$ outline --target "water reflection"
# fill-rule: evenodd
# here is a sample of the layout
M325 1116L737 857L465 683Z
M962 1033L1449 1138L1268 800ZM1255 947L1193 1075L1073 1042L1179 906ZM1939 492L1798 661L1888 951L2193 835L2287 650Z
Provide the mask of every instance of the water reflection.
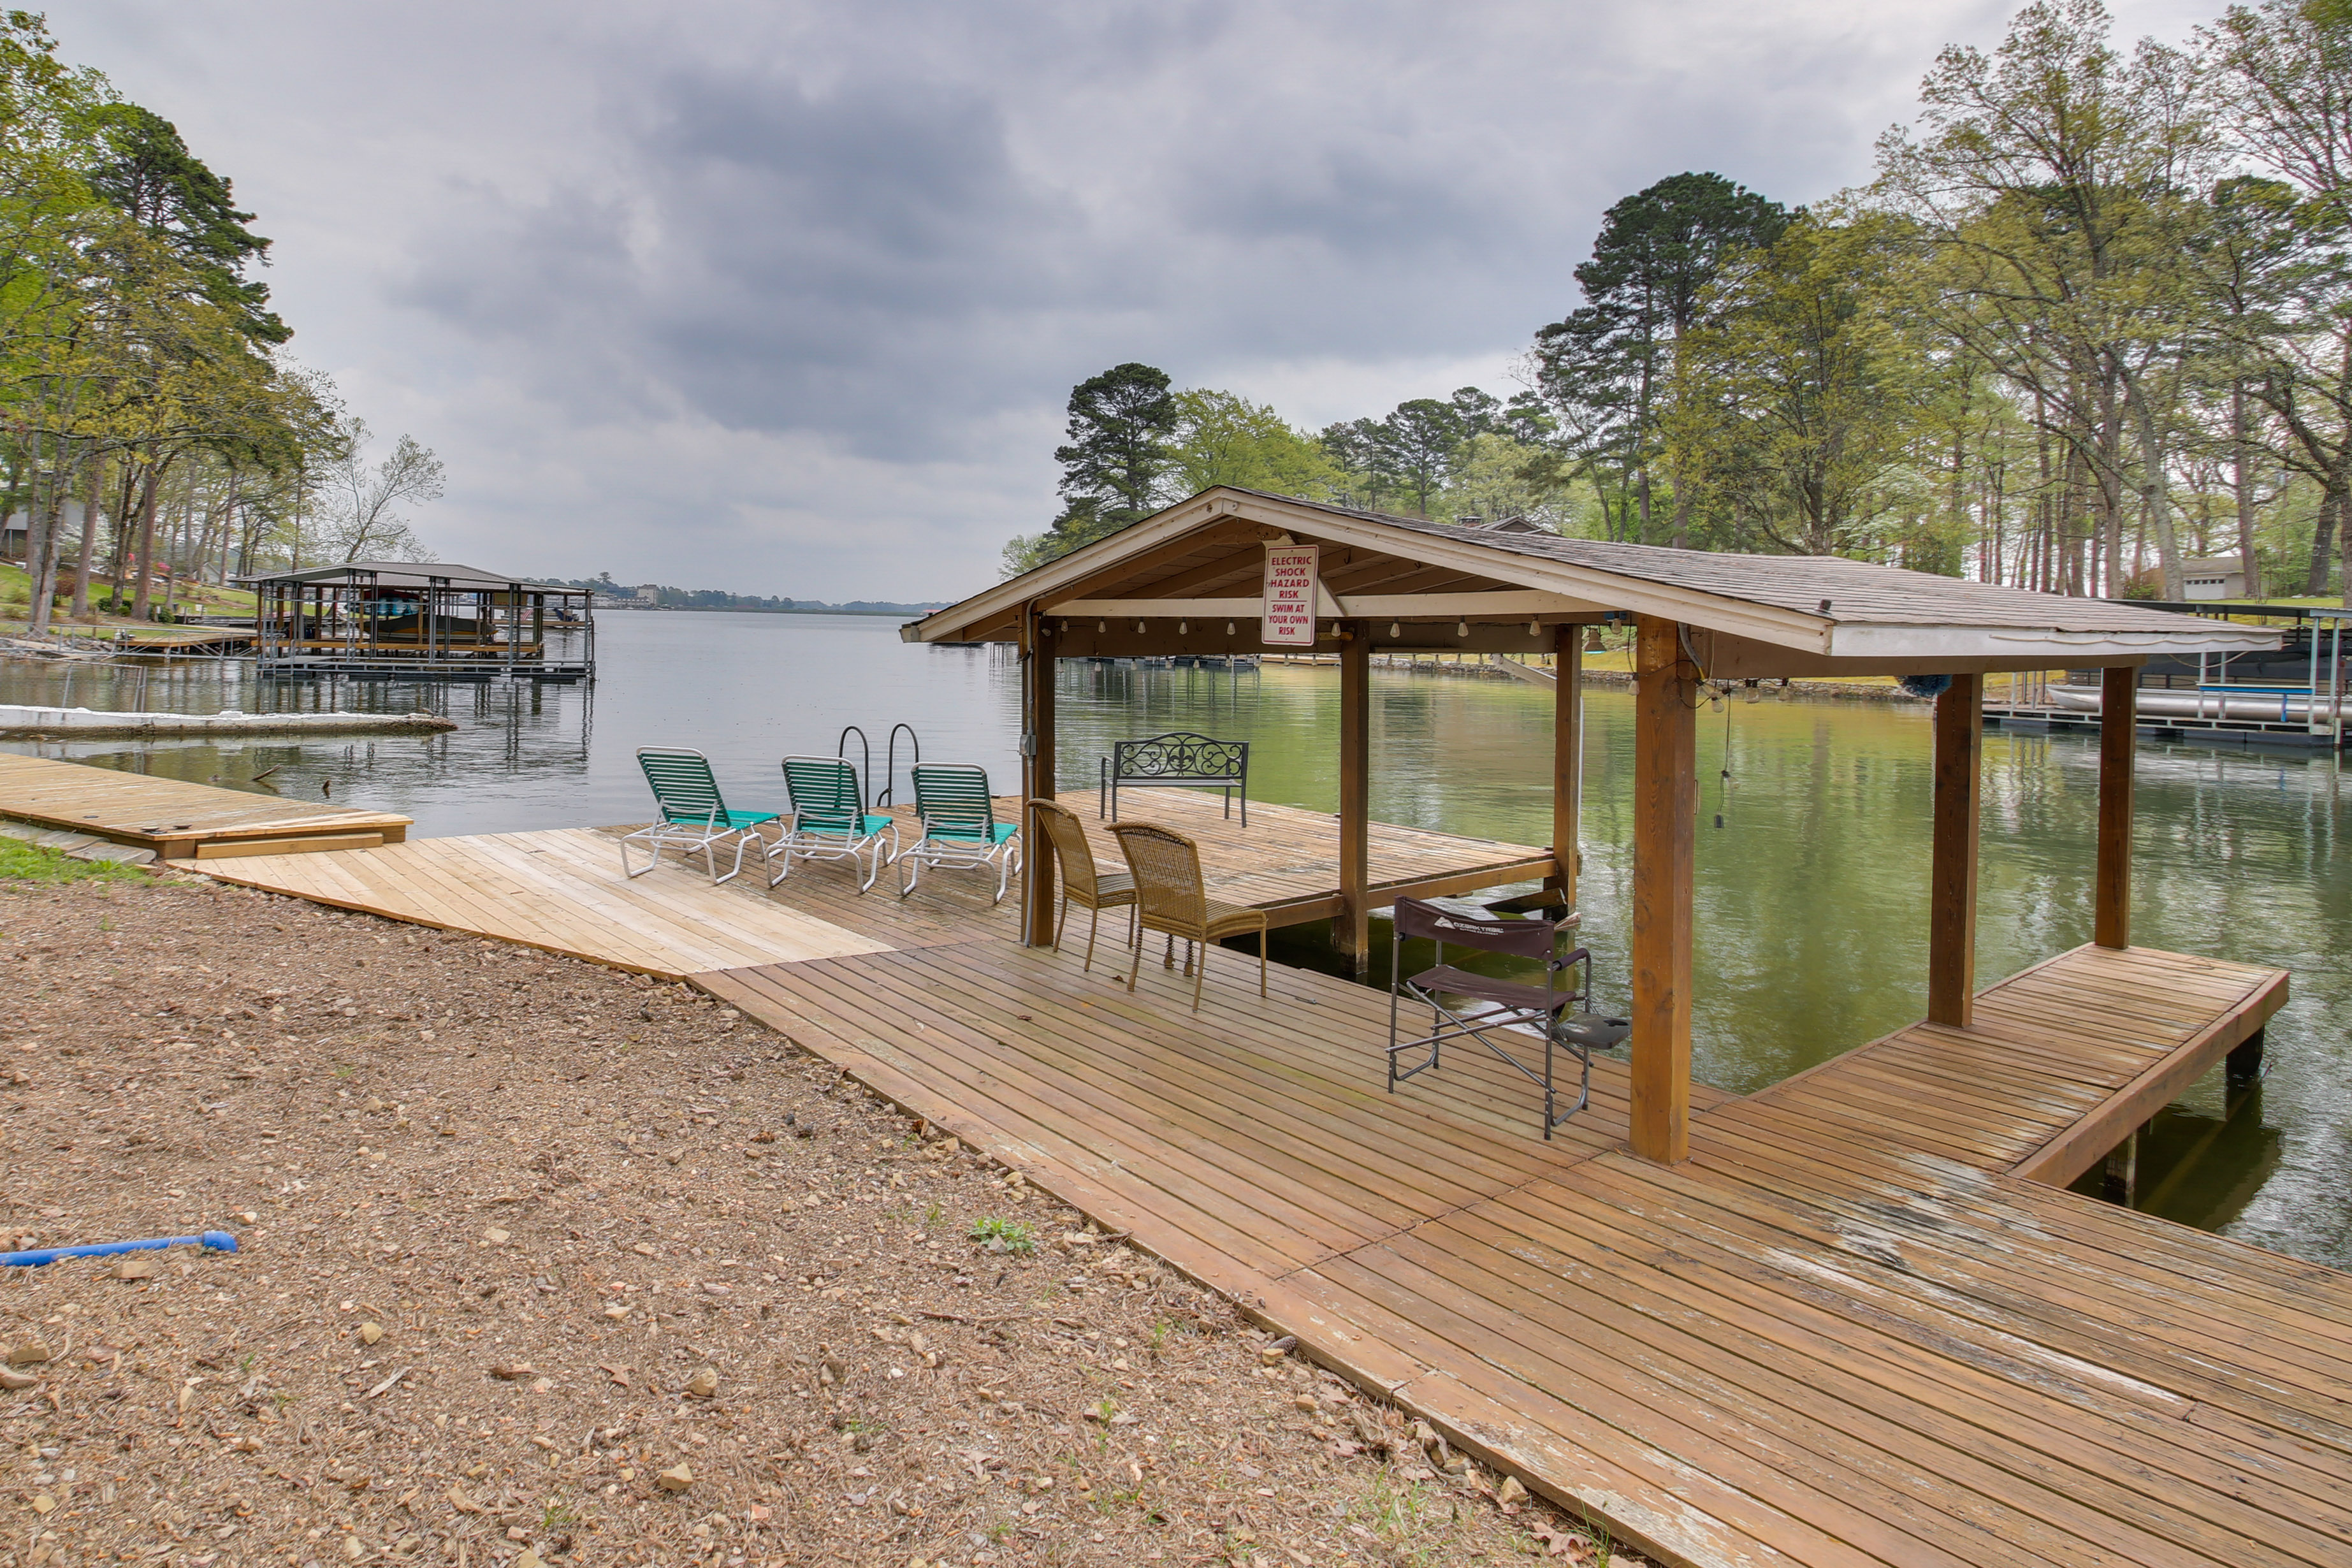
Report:
M916 727L926 760L981 763L1000 792L1017 787L1018 668L1003 649L907 647L886 621L827 617L637 613L600 621L601 679L593 688L260 685L234 666L131 672L0 663L0 701L88 703L90 707L430 709L461 721L447 736L341 742L86 743L65 752L110 765L407 812L431 835L642 820L646 798L632 756L639 744L700 746L738 808L778 805L785 752L832 753L842 725ZM2291 968L2294 994L2270 1029L2268 1080L2231 1100L2217 1068L2143 1142L2139 1201L2154 1211L2327 1262L2352 1263L2352 1058L2343 1020L2352 1015L2352 879L2345 875L2341 766L2326 754L2147 743L2140 769L2134 934L2145 944ZM1768 700L1702 712L1695 1022L1696 1070L1707 1081L1745 1092L1917 1020L1924 1005L1930 737L1925 710L1871 703ZM1271 665L1260 672L1066 662L1058 673L1058 773L1065 792L1090 797L1109 742L1181 728L1251 741L1254 797L1328 811L1337 800L1337 670ZM1550 693L1518 682L1374 672L1370 798L1379 819L1538 844L1549 837ZM2088 939L2098 760L2090 737L1992 733L1986 738L1979 974L1997 978ZM1632 710L1622 690L1597 687L1590 696L1582 937L1594 950L1603 1003L1623 1005L1630 895ZM1323 932L1294 928L1276 943L1292 962L1330 962Z

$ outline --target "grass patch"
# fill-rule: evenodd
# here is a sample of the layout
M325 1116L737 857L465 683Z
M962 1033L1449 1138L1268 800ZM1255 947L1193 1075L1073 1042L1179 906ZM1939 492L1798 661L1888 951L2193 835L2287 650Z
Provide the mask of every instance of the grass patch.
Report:
M1032 1253L1035 1247L1035 1236L1032 1226L1022 1221L993 1216L985 1216L975 1221L970 1233L970 1237L990 1250L1022 1255Z
M72 858L54 849L0 835L0 882L51 884L92 880L108 881L143 880L145 875L135 868L110 861L92 861Z

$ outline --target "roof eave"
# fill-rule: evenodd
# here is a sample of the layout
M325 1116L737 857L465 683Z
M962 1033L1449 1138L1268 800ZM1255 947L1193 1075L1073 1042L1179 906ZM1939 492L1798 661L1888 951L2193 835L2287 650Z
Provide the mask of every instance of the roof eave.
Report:
M2151 657L2168 654L2242 653L2280 647L2278 633L2185 617L2179 629L2070 631L2057 628L1842 623L1833 627L1823 652L1833 658L1860 660L1993 657L2006 658L2048 655L2053 668L2062 667L2068 658Z
M1212 518L1233 517L1283 530L1297 537L1379 550L1632 613L1708 625L1721 630L1807 651L1826 652L1832 620L1696 590L1661 585L1466 538L1461 541L1219 486L1077 551L901 628L902 639L910 642L957 640L957 633L992 623L1031 603L1045 603L1125 558L1148 552Z

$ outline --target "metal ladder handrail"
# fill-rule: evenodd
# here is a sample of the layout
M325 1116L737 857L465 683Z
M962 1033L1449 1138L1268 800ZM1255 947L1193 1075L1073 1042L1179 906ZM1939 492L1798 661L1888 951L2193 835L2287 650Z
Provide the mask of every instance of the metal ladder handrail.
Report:
M836 756L841 760L846 761L845 744L849 735L856 732L861 742L862 763L857 773L860 800L859 809L862 814L872 808L866 799L867 781L870 775L870 742L860 726L850 723L842 731L836 743Z
M903 730L908 735L912 751L910 767L920 763L920 746L919 734L910 724L902 721L895 724L888 734L886 748L886 777L882 790L874 802L874 809L880 810L893 802L896 778L895 750L897 734Z

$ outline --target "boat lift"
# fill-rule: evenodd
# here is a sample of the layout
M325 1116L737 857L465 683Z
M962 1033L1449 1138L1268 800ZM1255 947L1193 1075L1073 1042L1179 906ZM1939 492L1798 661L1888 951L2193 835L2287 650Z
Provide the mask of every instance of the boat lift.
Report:
M2309 674L2302 685L2234 682L2229 679L2231 654L2200 654L2194 718L2259 717L2269 721L2269 698L2277 699L2276 723L2292 724L2298 705L2308 733L2329 736L2338 750L2343 744L2345 697L2343 647L2346 621L2352 620L2352 608L2304 608L2313 622L2309 641ZM2332 644L2323 674L2321 649L2324 635Z

